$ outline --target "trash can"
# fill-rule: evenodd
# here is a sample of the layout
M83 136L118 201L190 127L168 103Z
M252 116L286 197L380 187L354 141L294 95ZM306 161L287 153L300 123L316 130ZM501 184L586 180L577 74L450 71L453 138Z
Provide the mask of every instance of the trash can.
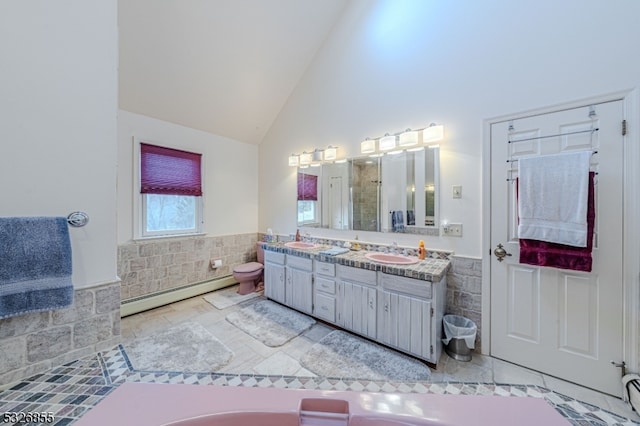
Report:
M477 331L477 327L475 323L469 319L461 316L448 314L443 317L443 324L445 336L442 340L445 346L445 352L451 357L460 361L470 361L472 358L471 351L475 346L475 340Z

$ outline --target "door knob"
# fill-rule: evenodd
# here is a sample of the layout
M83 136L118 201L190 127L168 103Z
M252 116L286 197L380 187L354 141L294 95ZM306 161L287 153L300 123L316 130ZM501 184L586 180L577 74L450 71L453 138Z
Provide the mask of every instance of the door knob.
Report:
M495 250L494 249L494 254L498 259L499 262L502 262L506 256L512 256L512 254L511 253L507 253L502 244L498 244Z

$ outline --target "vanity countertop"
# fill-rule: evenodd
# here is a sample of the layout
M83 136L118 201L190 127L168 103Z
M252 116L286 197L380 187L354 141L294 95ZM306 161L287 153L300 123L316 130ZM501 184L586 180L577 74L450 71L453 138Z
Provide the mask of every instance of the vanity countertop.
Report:
M441 281L451 266L450 260L441 258L427 258L416 263L407 265L393 264L387 264L379 263L368 259L364 256L372 251L362 250L355 251L351 250L343 254L333 255L328 255L321 252L333 247L326 245L318 245L315 247L307 249L296 249L285 246L285 243L266 243L262 245L265 250L288 254L312 259L324 262L339 264L352 267L377 271L393 275L395 275L437 283Z

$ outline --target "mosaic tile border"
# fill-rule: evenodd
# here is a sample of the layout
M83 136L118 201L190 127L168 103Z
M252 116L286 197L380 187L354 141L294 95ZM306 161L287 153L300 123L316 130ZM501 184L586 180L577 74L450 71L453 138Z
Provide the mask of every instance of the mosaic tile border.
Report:
M365 391L376 392L486 395L543 398L573 425L610 426L631 426L639 423L603 409L574 399L540 386L497 383L463 382L419 382L411 383L374 381L345 378L329 378L240 374L194 373L159 371L140 371L133 368L122 346L57 367L45 373L34 375L0 392L0 412L54 412L55 421L45 425L65 426L73 423L120 384L126 382L167 383L204 385L264 387L300 389ZM34 426L40 423L29 423Z
M302 240L306 242L311 242L317 244L343 247L346 242L353 243L352 240L312 237L303 237ZM360 241L361 249L368 251L389 252L392 247L388 244L373 243ZM452 251L426 249L426 258L445 260L450 260L450 257L455 253ZM268 235L264 234L259 234L259 241L266 242L272 244L283 243L291 240L290 238L283 236L272 236L270 241ZM398 246L397 249L405 255L417 256L417 247Z
M346 266L376 271L381 271L385 273L434 282L440 282L447 273L451 267L451 263L450 259L443 259L437 256L428 258L418 263L409 265L387 265L378 263L371 261L365 257L366 252L375 251L373 246L363 245L363 249L356 251L349 251L345 253L337 255L329 255L320 253L327 248L325 243L322 247L302 250L295 249L285 246L284 243L268 243L263 248L268 251L293 255L299 257L314 259L324 262L339 264ZM416 256L415 250L397 248L396 251L405 255ZM385 252L389 252L388 246L386 249L376 251Z

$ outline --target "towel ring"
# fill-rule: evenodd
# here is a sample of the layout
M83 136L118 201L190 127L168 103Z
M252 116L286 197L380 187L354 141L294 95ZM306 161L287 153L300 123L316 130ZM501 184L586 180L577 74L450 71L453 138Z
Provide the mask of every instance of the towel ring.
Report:
M68 224L74 227L82 227L86 225L87 224L89 220L89 216L85 213L84 212L76 211L77 212L73 212L67 216L67 220Z

